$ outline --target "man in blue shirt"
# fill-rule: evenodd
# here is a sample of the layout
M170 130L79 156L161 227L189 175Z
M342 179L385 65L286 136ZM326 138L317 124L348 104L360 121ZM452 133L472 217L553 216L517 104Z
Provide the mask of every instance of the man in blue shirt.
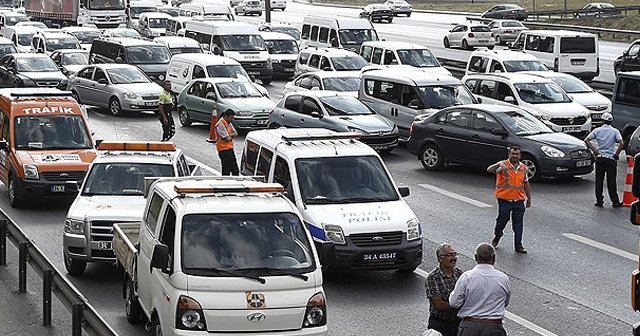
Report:
M605 173L607 176L607 186L610 199L614 208L617 208L622 206L617 193L616 181L617 171L617 163L620 153L624 147L624 142L619 131L611 126L613 119L612 113L603 113L602 118L604 125L595 129L585 138L584 142L596 158L596 189L595 187L596 200L595 207L603 207L603 185ZM597 149L592 142L594 139L597 143ZM616 149L616 142L618 146Z

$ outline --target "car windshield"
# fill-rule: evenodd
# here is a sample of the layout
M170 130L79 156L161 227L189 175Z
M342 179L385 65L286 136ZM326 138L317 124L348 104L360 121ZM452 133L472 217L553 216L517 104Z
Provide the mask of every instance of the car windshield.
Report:
M241 65L213 65L211 66L207 66L208 77L215 77L232 78L245 79L249 79L249 76Z
M18 44L21 46L30 46L33 36L35 33L36 32L32 33L17 34Z
M360 81L361 81L359 77L334 77L332 78L325 78L322 80L323 84L325 90L340 91L358 91L360 85Z
M76 38L62 38L58 39L56 38L54 39L46 39L46 47L48 51L53 51L61 49L82 49Z
M311 246L304 225L297 215L290 213L243 213L192 214L182 217L181 248L182 271L186 274L208 276L281 275L278 271L287 271L297 274L307 273L315 270L315 263Z
M505 68L507 72L533 71L546 71L550 70L540 61L536 60L521 60L519 61L504 61Z
M25 16L9 16L5 17L6 26L13 26L19 22L24 22L29 21L29 18Z
M439 67L440 65L434 55L427 49L407 49L403 50L396 50L401 64L414 66L415 67Z
M167 26L167 18L149 18L149 28L166 28Z
M229 51L261 51L265 50L264 45L264 41L260 35L224 35L220 37L222 42L224 50Z
M521 83L514 85L520 98L527 103L534 104L561 103L567 103L571 102L569 98L563 90L558 85L550 83Z
M321 97L320 101L324 107L327 111L329 115L335 116L348 115L369 115L374 114L367 106L354 97L341 95L339 96L333 96Z
M70 52L62 55L61 60L61 64L64 65L87 65L89 60L88 57L88 53L84 52Z
M298 29L291 27L272 27L271 30L273 32L285 33L291 36L296 40L300 40L301 33Z
M16 48L13 44L7 43L9 44L0 44L0 58L5 56L5 55L18 52Z
M128 59L130 64L165 64L169 63L171 56L170 52L168 50L165 46L157 46L146 45L142 46L137 46L127 47Z
M77 32L73 32L73 34L78 40L81 44L92 44L94 39L101 36L99 31L75 31Z
M191 47L180 47L178 48L170 48L171 54L174 55L185 53L203 53L202 49L201 48Z
M92 143L84 123L82 117L78 116L57 116L47 115L45 116L24 116L16 117L14 129L15 145L15 149L85 149L92 148ZM81 161L79 157L69 158L69 160L77 161Z
M524 27L524 25L518 21L505 21L502 23L502 27L515 28L519 28Z
M18 71L23 72L48 72L59 71L59 69L52 59L48 57L27 57L23 58L16 58L16 67Z
M561 77L552 77L551 79L563 89L567 93L584 93L593 92L593 89L587 85L587 84L573 76L563 76Z
M343 156L339 157L327 157L296 159L296 166L299 186L302 200L305 204L358 203L388 201L397 201L399 197L389 176L379 158L375 156Z
M508 128L517 135L521 136L548 133L554 133L551 129L541 121L527 112L520 110L516 110L503 113L496 113L495 116Z
M441 85L437 86L428 86L418 87L418 90L426 106L419 106L420 108L435 109L440 109L456 105L473 104L474 100L472 96L464 85Z
M144 83L150 83L150 80L137 68L113 68L106 71L110 79L113 84L121 84Z
M266 45L268 49L270 54L298 54L299 50L297 42L292 40L271 40L265 41L265 45Z
M111 30L110 35L110 36L115 37L122 37L141 38L140 34L136 31L132 29L122 29L118 30Z
M368 62L362 57L358 55L353 56L341 56L331 57L331 61L336 71L345 71L360 70L364 67L368 65Z
M242 81L235 81L233 82L229 82L217 83L216 86L217 89L221 98L241 98L262 97L262 94L250 83Z
M375 30L371 29L343 29L339 31L339 40L342 45L360 45L364 42L369 41L377 41L378 37Z
M88 5L90 10L121 10L125 8L123 0L88 0ZM152 10L155 11L155 8Z
M145 181L145 177L171 177L175 175L172 164L146 163L138 163L128 162L126 163L102 163L94 164L88 174L87 179L82 191L83 196L105 195L116 196L140 196L144 195Z
M130 9L131 17L134 19L139 19L141 13L150 12L155 12L158 10L154 7L130 7Z

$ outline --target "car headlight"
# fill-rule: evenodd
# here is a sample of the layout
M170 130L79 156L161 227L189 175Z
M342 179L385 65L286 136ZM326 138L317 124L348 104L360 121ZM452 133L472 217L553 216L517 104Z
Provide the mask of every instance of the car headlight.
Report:
M409 241L414 240L420 238L421 231L419 223L419 219L415 218L414 219L407 221L407 240Z
M358 133L362 135L368 135L369 133L361 129L353 127L347 127L348 131L351 132Z
M235 113L236 116L247 117L253 116L254 113L250 111L239 111Z
M84 221L80 220L67 218L66 220L65 218L64 231L65 233L76 234L84 234Z
M326 325L326 301L322 292L318 292L309 299L307 305L303 322L303 328L316 327L322 326Z
M201 305L194 299L185 295L181 295L178 300L176 312L176 329L185 330L196 330L198 331L207 330L206 323Z
M542 151L546 156L553 158L563 158L565 155L565 153L558 149L550 146L544 145L540 147Z
M279 63L282 62L278 59L273 59L272 58L271 63Z
M342 230L340 226L336 225L334 225L324 224L325 237L330 241L334 242L336 244L344 244L346 243L344 235Z
M137 99L138 97L138 95L136 93L132 92L125 92L124 95L125 98L130 99Z
M36 165L30 164L23 164L24 178L27 179L39 179L39 175L38 170Z

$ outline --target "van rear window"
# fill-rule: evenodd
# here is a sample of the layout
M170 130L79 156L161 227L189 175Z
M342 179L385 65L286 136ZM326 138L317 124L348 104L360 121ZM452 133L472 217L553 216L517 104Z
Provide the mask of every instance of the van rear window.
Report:
M474 32L491 32L491 30L487 27L471 27L471 31Z
M596 39L592 37L567 37L561 38L560 53L596 53Z

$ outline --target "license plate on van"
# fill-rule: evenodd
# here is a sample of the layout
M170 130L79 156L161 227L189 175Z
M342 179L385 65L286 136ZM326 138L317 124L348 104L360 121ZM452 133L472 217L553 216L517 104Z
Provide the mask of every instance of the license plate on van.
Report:
M562 127L562 132L576 132L581 130L581 126L565 126L567 127Z
M50 187L50 191L53 193L64 193L65 191L65 185L53 185L51 186Z
M571 65L576 66L581 66L585 65L586 61L587 60L571 60Z
M397 252L381 252L379 253L367 253L363 254L363 259L361 260L365 263L387 262L391 261L395 261L397 258Z

